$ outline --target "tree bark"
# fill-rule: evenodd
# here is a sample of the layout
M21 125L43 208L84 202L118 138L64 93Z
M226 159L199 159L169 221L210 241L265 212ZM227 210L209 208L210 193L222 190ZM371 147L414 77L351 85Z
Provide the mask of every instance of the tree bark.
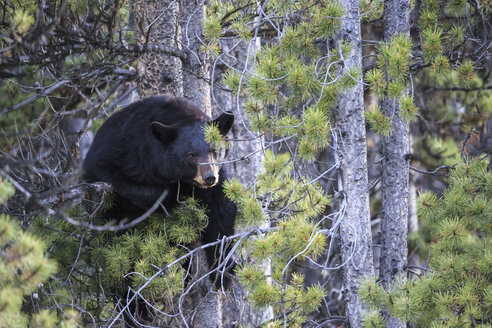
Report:
M345 291L346 316L352 328L360 327L363 316L363 310L358 293L360 277L373 275L372 239L370 221L367 165L366 135L365 126L363 94L363 85L359 82L356 86L339 96L337 110L335 116L335 126L341 138L338 142L338 150L335 155L339 157L340 163L341 184L340 189L342 202L347 202L344 217L340 227L340 233ZM343 40L350 43L352 47L350 55L343 59L344 63L344 69L359 68L362 72L361 34L359 12L359 2L354 0L343 0L342 3L346 10L346 16L342 21L338 42Z
M390 135L382 137L382 206L381 239L382 243L379 274L383 286L388 287L396 279L404 278L407 261L407 229L409 201L409 161L405 158L409 151L409 125L399 114L399 100L385 98L382 103L383 114L391 118L392 125ZM387 42L393 36L399 34L409 34L410 4L409 0L400 1L391 0L385 1L384 16L384 37ZM386 327L405 328L406 324L395 318L389 316Z

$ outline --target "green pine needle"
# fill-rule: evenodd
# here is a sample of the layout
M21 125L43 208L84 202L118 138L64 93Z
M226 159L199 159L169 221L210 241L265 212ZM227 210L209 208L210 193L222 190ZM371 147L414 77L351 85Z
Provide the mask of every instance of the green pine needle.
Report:
M296 63L293 67L290 73L287 78L287 85L290 89L295 94L299 96L304 100L310 98L320 87L319 83L314 79L312 74L309 68L304 65L300 63Z
M401 295L395 299L393 315L399 318L404 322L411 322L416 318L419 313L418 309L417 302L414 298L410 297L407 295Z
M297 134L298 133L298 129L301 124L300 120L294 116L292 115L284 115L274 122L275 126L274 130L274 134L280 137L284 137L293 136Z
M307 288L306 292L301 294L300 303L302 308L305 313L309 313L318 309L321 305L321 303L325 296L325 293L323 289L318 283ZM299 288L303 288L301 285Z
M258 238L254 238L256 239L252 242L251 249L251 258L259 260L263 260L270 257L274 255L275 251L273 247L273 240L269 238L266 238L260 237Z
M463 85L468 86L472 81L475 77L475 71L472 60L465 60L458 68L458 74L460 82Z
M438 9L423 9L420 15L419 22L419 26L421 30L423 30L434 27L436 25L438 14Z
M262 269L250 263L246 263L241 266L235 269L236 273L243 284L251 288L253 288L266 280L264 279L266 278Z
M318 107L314 108L309 108L304 110L303 115L303 135L306 139L307 142L312 144L318 149L323 149L329 145L331 139L330 136L329 120L326 114L320 109Z
M388 97L393 98L397 98L401 96L406 87L406 83L404 83L396 81L390 81L388 85L388 89L387 91Z
M401 84L406 84L409 64L411 58L412 42L409 36L403 34L399 34L392 37L390 41L381 45L380 52L378 56L378 68L387 72L388 77L391 81L400 83Z
M449 59L446 57L442 55L438 55L434 60L432 64L432 68L434 72L434 74L445 74L449 73L451 67L450 66Z
M246 192L243 186L238 179L234 179L226 180L224 183L224 192L229 199L236 203L240 203L240 201L246 194Z
M376 277L375 276L368 278L362 278L359 285L359 294L361 298L370 308L374 309L379 308L388 304L387 298L388 298L387 294L383 288L376 282Z
M246 89L248 93L248 96L252 97L255 100L268 104L274 102L276 99L276 93L271 91L272 89L268 82L263 78L258 76L251 76L248 80Z
M297 150L298 154L302 160L306 161L307 162L311 162L315 161L319 149L318 148L315 144L311 143L308 138L304 137L299 142Z
M441 239L440 241L446 246L443 247L449 250L453 250L460 249L464 243L465 239L469 232L466 228L466 226L463 221L456 217L454 218L446 218L440 225L439 229L440 233L439 235Z
M438 204L438 199L436 195L429 191L425 191L418 196L417 209L418 214L421 219L426 220L433 219L437 213Z
M292 26L287 26L283 35L281 39L280 40L280 48L282 52L288 55L294 55L299 52L300 45L299 38L299 34L296 28Z
M196 227L190 225L182 224L173 225L169 232L169 237L172 242L178 244L189 244L195 241L199 238L199 235Z
M120 281L124 280L124 275L130 271L131 263L130 256L126 253L124 249L118 245L113 245L103 250L103 255L106 262L106 267L109 280L110 279L114 279Z

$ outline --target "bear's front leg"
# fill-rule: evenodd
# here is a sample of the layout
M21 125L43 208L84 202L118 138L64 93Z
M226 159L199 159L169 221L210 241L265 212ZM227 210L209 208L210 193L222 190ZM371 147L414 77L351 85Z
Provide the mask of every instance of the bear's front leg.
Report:
M235 204L227 198L223 192L222 180L215 187L207 189L195 189L195 197L201 200L207 209L207 214L209 218L209 222L206 229L203 234L202 239L203 244L214 242L225 236L229 236L234 234L234 225L237 212L237 208ZM229 241L223 248L221 244L211 247L205 249L208 264L211 269L217 269L216 274L212 275L216 287L228 289L231 288L233 271L236 262L231 258L225 262L226 257L229 255L233 241Z

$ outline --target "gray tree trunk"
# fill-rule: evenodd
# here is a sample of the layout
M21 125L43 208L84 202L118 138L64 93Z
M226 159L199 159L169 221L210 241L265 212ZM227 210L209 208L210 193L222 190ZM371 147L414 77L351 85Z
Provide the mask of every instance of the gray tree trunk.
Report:
M169 54L164 51L158 52L146 52L139 58L138 73L139 96L143 97L166 92L176 96L182 96L201 108L204 113L211 117L210 87L208 83L210 74L209 66L200 51L203 18L205 13L204 3L191 0L185 1L155 0L136 0L133 4L135 23L142 44L156 45L163 49L183 50L181 58ZM182 307L180 327L214 328L222 327L222 299L206 276L197 285L186 297ZM195 277L202 278L208 271L204 252L199 252L197 257L193 259Z
M263 149L263 137L255 138L252 134L247 131L246 126L248 123L246 115L243 108L237 102L233 94L221 97L222 102L230 103L231 107L221 107L224 109L228 108L233 110L236 119L232 130L233 142L230 159L247 158L246 160L236 161L227 165L227 171L230 177L238 178L241 183L247 188L252 186L254 189L253 183L262 170L262 166L264 154L261 150ZM232 293L227 294L224 300L224 316L222 322L224 328L228 328L237 327L238 325L245 326L260 327L263 322L273 319L273 309L269 306L262 308L256 308L250 305L248 299L248 291L244 286L237 282L233 284ZM271 265L269 260L265 260L262 266L266 275L271 274ZM265 228L269 227L268 222L264 222L259 228Z
M188 0L180 1L179 23L181 31L181 36L180 40L182 47L188 55L186 64L182 67L183 96L196 105L198 105L208 116L212 117L211 96L211 88L209 83L210 73L210 65L208 60L205 55L200 50L203 27L203 22L205 15L205 7L203 1ZM191 306L196 308L196 312L193 319L193 327L200 328L222 328L223 310L225 299L220 291L216 291L210 280L207 278L201 281L200 286L202 293L198 293L192 300ZM204 252L200 252L197 259L200 264L197 268L197 276L200 277L207 273L208 268Z
M409 151L409 124L399 116L399 100L384 98L382 105L383 114L391 118L392 127L390 135L382 138L382 206L381 239L380 279L384 286L388 287L394 279L405 278L405 267L407 263L407 231L409 200L409 161L405 158ZM410 27L410 0L389 0L385 2L384 15L384 37L387 41L394 35L403 33L408 35ZM402 328L407 326L396 318L390 317L387 322L387 327Z
M181 34L180 27L178 23L180 6L178 1L164 0L134 0L132 7L133 23L134 28L139 38L140 43L145 46L156 45L172 49L181 49ZM181 59L172 55L159 52L145 52L140 56L138 66L138 92L141 98L148 96L165 93L169 93L177 96L183 96L183 67Z
M359 279L364 276L369 276L373 274L372 242L369 207L366 138L363 95L363 84L359 83L354 87L339 96L337 110L335 116L335 126L341 138L337 142L339 148L335 155L340 158L340 172L342 180L341 184L342 202L346 202L345 214L340 227L340 234L342 255L345 294L346 315L352 328L360 327L363 316L363 310L358 293ZM343 0L342 3L346 9L346 16L342 21L339 43L342 39L351 44L352 48L350 55L344 58L344 69L358 68L362 70L361 34L359 12L359 2L355 0Z
M210 61L207 55L203 53L200 49L202 45L203 22L206 10L204 5L204 1L188 0L182 0L180 3L180 21L182 49L187 53L187 63L183 67L183 84L184 86L183 95L192 102L200 106L210 117L212 113L211 106L210 77Z
M264 140L263 136L257 136L248 130L249 122L240 100L237 95L219 88L213 89L214 110L217 115L224 111L233 111L235 120L231 134L233 141L231 145L229 160L245 158L244 160L233 161L225 165L229 176L236 178L247 188L252 186L257 177L261 172L263 166L264 152ZM256 308L249 305L247 289L239 283L235 283L231 293L226 295L223 309L224 315L222 322L224 328L243 326L259 327L263 323L273 318L273 307ZM244 43L237 45L232 40L223 40L220 45L227 56L222 56L222 60L226 61L232 66L236 66L239 71L244 70L244 65L248 65L247 57L248 46ZM271 274L271 266L270 261L264 261L263 266L266 275ZM214 67L215 75L213 80L220 80L222 73L218 67ZM268 223L264 222L263 228L268 227ZM256 51L254 46L252 51ZM234 62L230 59L234 57Z

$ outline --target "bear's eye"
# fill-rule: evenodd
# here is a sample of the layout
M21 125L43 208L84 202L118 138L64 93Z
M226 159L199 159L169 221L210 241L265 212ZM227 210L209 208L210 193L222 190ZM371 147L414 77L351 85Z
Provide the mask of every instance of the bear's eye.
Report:
M193 159L198 156L197 155L196 153L188 153L187 156L188 159Z

